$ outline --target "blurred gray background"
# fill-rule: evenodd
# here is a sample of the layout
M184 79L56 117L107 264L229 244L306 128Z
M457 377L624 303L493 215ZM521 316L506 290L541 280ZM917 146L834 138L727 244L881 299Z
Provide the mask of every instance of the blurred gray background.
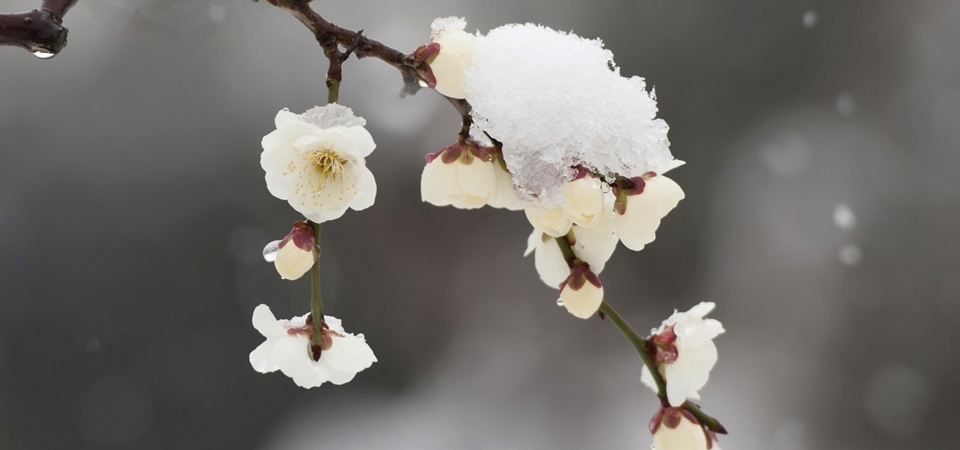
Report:
M353 332L364 333L380 360L349 384L303 391L281 374L261 375L250 368L247 354L263 340L249 324L254 306L267 302L281 318L307 312L309 282L283 282L259 254L265 242L282 237L298 215L267 192L259 165L260 141L283 106L299 112L324 101L325 59L307 29L276 7L244 0L82 0L66 17L71 42L60 56L43 61L18 48L0 50L0 449L646 449L656 399L640 382L640 360L610 322L578 321L555 305L556 293L538 280L531 258L521 258L530 226L521 214L497 210L462 211L420 203L419 181L424 155L453 141L459 119L440 97L428 91L400 100L400 76L376 59L347 62L341 100L367 119L379 149L367 160L380 186L376 206L324 226L323 278L327 308ZM482 32L507 22L535 22L605 40L625 74L644 76L656 89L675 155L689 164L673 174L688 196L663 223L656 242L638 254L620 248L603 274L609 299L640 332L656 326L674 310L713 300L728 332L717 340L720 358L701 399L706 410L720 418L732 433L720 441L724 450L956 449L960 370L960 182L960 1L885 1L465 0L389 2L315 0L328 19L408 52L426 41L432 18L460 14ZM17 12L37 7L39 0L1 0L0 11Z

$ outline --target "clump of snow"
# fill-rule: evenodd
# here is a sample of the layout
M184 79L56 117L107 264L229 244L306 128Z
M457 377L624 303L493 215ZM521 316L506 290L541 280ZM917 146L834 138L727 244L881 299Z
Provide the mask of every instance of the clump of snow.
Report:
M655 95L640 77L623 77L613 61L613 55L600 40L592 40L533 24L509 24L495 29L477 39L472 61L466 71L465 86L476 124L503 144L503 155L524 201L538 200L544 206L559 206L561 198L560 186L573 177L573 166L580 164L606 175L638 176L649 171L660 172L671 165L667 124L656 116L657 109Z
M366 125L366 120L361 117L355 116L351 108L345 106L337 103L332 103L321 107L317 106L308 110L301 115L302 119L307 122L316 125L322 129L327 129L337 127L352 127L357 126L362 127Z

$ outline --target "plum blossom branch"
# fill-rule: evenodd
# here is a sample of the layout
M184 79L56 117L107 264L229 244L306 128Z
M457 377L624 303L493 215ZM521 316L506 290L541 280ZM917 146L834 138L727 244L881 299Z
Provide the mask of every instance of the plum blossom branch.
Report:
M420 88L419 82L422 78L417 71L415 62L411 56L387 46L380 42L367 37L360 31L355 31L340 27L326 20L309 6L310 0L264 0L272 5L290 13L311 31L331 62L331 69L328 73L328 88L332 80L339 84L340 76L339 67L345 57L351 53L356 54L358 58L374 57L387 63L400 71L404 81L404 87L402 94L415 94ZM342 46L350 50L341 53L338 46Z
M0 45L18 46L44 58L51 57L60 52L66 45L67 41L68 29L62 26L63 16L79 0L42 0L40 8L28 12L9 14L0 14Z
M652 376L657 388L657 395L664 407L668 406L667 397L666 382L659 370L650 349L653 344L634 330L606 300L602 301L598 310L602 317L609 317L614 324L635 348ZM717 433L726 434L726 429L718 420L706 414L694 403L688 400L681 406L695 417L709 430ZM555 239L568 265L572 270L580 262L573 251L568 236L562 236Z

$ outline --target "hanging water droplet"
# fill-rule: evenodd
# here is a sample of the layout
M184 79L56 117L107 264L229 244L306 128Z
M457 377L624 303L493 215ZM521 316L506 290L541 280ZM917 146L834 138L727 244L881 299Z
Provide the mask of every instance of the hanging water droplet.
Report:
M418 83L421 88L425 88L429 87L429 85L426 81L420 80L418 80Z
M840 203L835 206L833 213L833 220L835 225L839 228L846 230L848 230L854 227L856 223L856 216L850 207L844 203Z
M276 240L269 243L264 247L263 252L263 256L265 261L270 262L274 262L280 249L280 240Z
M33 55L41 59L47 59L51 58L56 55L53 53L41 50L33 51Z
M558 298L556 301L557 306L562 307L564 306L564 302L563 302L562 298Z

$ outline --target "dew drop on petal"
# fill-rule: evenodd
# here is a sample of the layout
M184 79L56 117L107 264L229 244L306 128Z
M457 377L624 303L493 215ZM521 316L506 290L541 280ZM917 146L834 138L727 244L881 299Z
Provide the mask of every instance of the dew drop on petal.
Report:
M809 29L815 27L818 22L818 14L813 10L809 10L803 15L802 22L804 27Z
M429 87L429 85L426 81L420 80L418 80L418 83L421 88L425 88Z
M271 263L275 261L280 248L279 249L280 240L276 240L269 243L265 246L263 250L263 254L264 260Z
M41 50L33 51L33 55L41 59L47 59L51 58L56 55L53 53Z
M861 249L856 244L846 244L838 250L838 257L842 263L848 266L855 266L860 264L863 258Z
M558 307L562 307L564 306L564 302L563 302L562 298L557 298L556 303Z
M840 203L835 206L833 212L833 220L835 225L839 228L846 230L848 230L854 227L856 223L856 216L849 206L844 203Z

